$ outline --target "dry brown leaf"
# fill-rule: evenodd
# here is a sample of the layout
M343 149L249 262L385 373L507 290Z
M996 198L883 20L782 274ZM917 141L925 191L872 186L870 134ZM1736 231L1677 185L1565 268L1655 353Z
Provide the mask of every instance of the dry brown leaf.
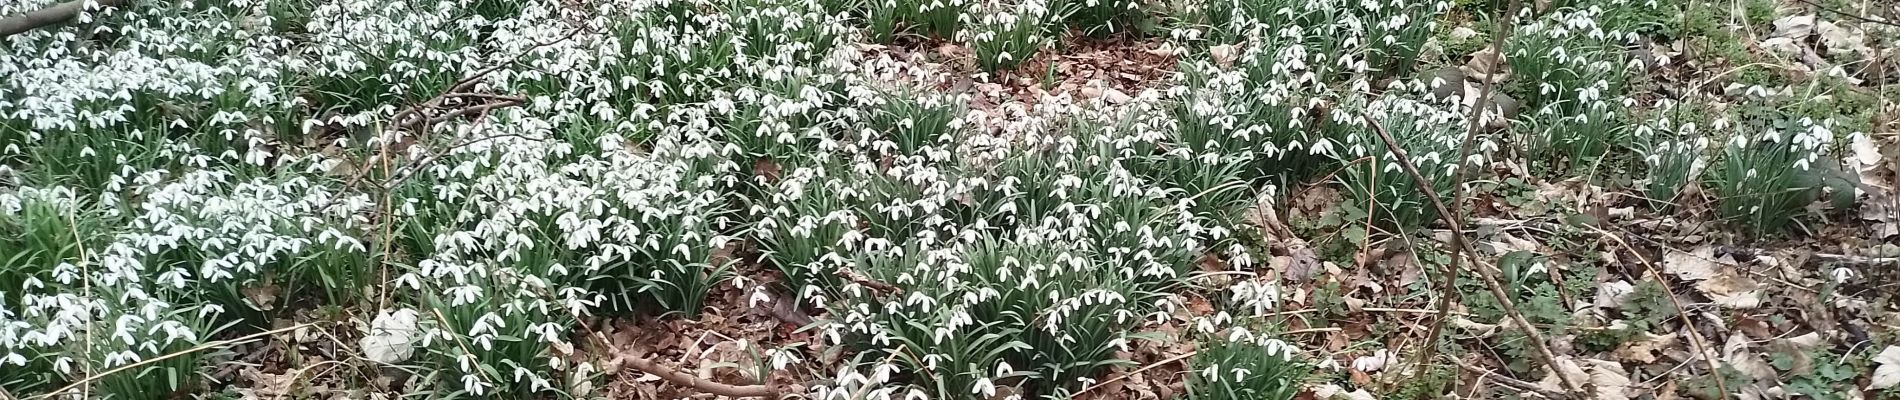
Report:
M1536 383L1539 387L1557 393L1569 392L1562 387L1562 379L1555 374L1560 373L1573 382L1586 383L1595 389L1594 396L1588 398L1598 400L1628 400L1634 398L1628 373L1618 362L1598 359L1579 359L1568 356L1560 356L1555 361L1555 371L1546 366L1547 373L1544 379Z
M274 284L263 284L254 281L249 285L240 288L240 292L250 303L260 311L270 311L275 308L278 296L281 292L281 288Z
M1671 251L1664 256L1664 267L1666 271L1686 281L1696 281L1694 287L1717 304L1731 308L1754 308L1761 305L1764 290L1758 282L1739 271L1734 261L1726 256L1717 258L1712 247L1703 246L1689 252Z
M1782 17L1772 22L1776 30L1769 36L1796 39L1801 39L1805 38L1813 33L1815 29L1817 20L1815 15L1810 14L1808 15L1794 15Z
M1757 282L1750 278L1732 274L1724 274L1713 278L1696 283L1695 287L1710 298L1716 304L1732 308L1747 309L1759 307L1762 303L1763 290Z
M1681 279L1690 281L1710 279L1721 275L1718 271L1722 266L1715 261L1714 248L1707 246L1703 246L1688 252L1670 250L1663 258L1665 272L1671 273Z
M1217 65L1224 68L1232 66L1239 52L1235 45L1223 44L1214 46L1209 49L1210 56Z
M1656 363L1658 351L1676 346L1679 338L1675 335L1655 335L1644 332L1642 337L1626 342L1612 353L1619 360L1644 364Z
M1890 345L1874 357L1873 361L1877 366L1872 374L1868 389L1873 390L1880 390L1890 388L1900 384L1900 346L1894 346Z

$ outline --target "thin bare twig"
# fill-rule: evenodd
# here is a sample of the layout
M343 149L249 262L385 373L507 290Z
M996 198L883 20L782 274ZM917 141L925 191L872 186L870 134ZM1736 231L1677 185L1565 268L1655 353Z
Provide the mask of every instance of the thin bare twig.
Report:
M113 368L97 374L88 375L77 382L72 383L58 389L33 397L35 399L45 399L55 397L72 390L77 387L88 385L92 382L107 376L127 370L214 348L236 345L253 341L264 337L314 326L317 323L304 323L296 325L260 332L233 339L208 342L189 348Z
M1525 318L1498 278L1494 267L1478 259L1476 254L1462 238L1464 234L1463 224L1438 197L1430 180L1420 173L1405 151L1397 145L1397 141L1375 120L1361 111L1360 116L1382 140L1386 148L1397 160L1404 171L1413 178L1416 189L1427 199L1437 213L1452 229L1453 258L1451 264L1455 266L1459 258L1463 257L1472 264L1485 285L1511 319L1520 326L1538 351L1541 361L1555 368L1557 358L1543 334ZM1574 393L1590 393L1563 373L1555 373L1565 386Z
M769 385L731 385L700 378L657 363L651 360L625 353L618 354L614 361L622 365L630 366L637 370L657 376L672 383L715 395L733 397L758 397L777 398L780 392L776 387Z
M1466 363L1454 357L1447 357L1455 364L1468 371L1480 374L1480 379L1488 378L1515 389L1531 392L1547 398L1563 398L1564 394L1552 392L1535 384L1500 374L1493 370L1479 367Z
M1811 6L1819 10L1833 14L1850 18L1862 22L1895 27L1900 27L1900 23L1886 20L1876 20L1859 15L1842 11L1832 9L1809 0L1797 0L1800 2Z
M1452 184L1453 200L1450 209L1440 205L1439 210L1454 229L1451 239L1452 248L1468 250L1468 245L1464 242L1462 224L1464 218L1462 211L1467 199L1463 186L1471 167L1467 164L1473 152L1477 135L1484 125L1483 116L1491 104L1496 79L1481 79L1480 91L1468 118L1468 126L1460 146L1459 158L1453 164L1461 166L1454 171ZM1445 269L1439 290L1441 295L1437 305L1440 317L1433 320L1415 365L1420 365L1436 356L1437 342L1444 328L1446 315L1457 294L1455 286L1459 268L1458 258L1454 256ZM1511 0L1499 21L1500 33L1493 38L1490 73L1495 74L1501 72L1506 65L1505 43L1514 30L1516 13L1522 2ZM1436 202L1437 198L1427 185L1420 188ZM1388 146L1397 154L1399 150L1389 137L1385 137ZM1412 172L1418 184L1424 182L1416 172ZM1385 135L1381 127L1380 134Z
M1719 363L1714 358L1709 356L1709 348L1704 344L1701 333L1696 330L1687 310L1672 291L1667 297L1684 325L1697 356L1702 358L1707 362L1717 387L1720 392L1718 399L1727 399L1729 395L1725 380L1722 375ZM1663 282L1663 278L1659 269L1625 240L1618 236L1595 226L1586 224L1582 226L1594 231L1600 235L1610 239L1622 247L1644 265L1650 278L1657 282ZM1665 286L1665 290L1670 290Z
M1089 386L1073 394L1071 397L1077 397L1082 394L1104 386L1108 384L1128 378L1158 367L1171 364L1191 357L1197 354L1199 350L1195 350L1159 361L1129 372Z

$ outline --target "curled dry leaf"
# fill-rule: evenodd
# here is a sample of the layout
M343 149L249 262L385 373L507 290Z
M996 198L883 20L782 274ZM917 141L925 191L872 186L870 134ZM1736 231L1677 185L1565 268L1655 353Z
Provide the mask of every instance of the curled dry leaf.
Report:
M1377 398L1372 394L1362 389L1357 389L1348 391L1339 386L1331 384L1323 384L1312 387L1311 390L1315 399L1326 400L1376 400Z
M270 311L275 308L281 289L278 285L259 282L251 282L251 284L242 287L240 291L244 298L260 311Z
M1866 45L1867 36L1863 30L1849 25L1843 25L1828 21L1820 21L1815 26L1815 32L1819 34L1829 54L1838 55L1872 56L1874 51Z
M1758 382L1772 382L1777 374L1773 367L1765 361L1751 346L1752 340L1738 331L1730 335L1723 347L1723 359L1724 363Z
M1224 68L1231 67L1238 55L1238 50L1235 45L1227 44L1213 46L1209 50L1210 56L1216 64Z

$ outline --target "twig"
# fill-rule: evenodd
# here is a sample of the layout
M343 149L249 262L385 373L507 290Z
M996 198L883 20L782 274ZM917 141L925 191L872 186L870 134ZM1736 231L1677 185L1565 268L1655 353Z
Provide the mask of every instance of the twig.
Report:
M1900 257L1871 257L1843 254L1821 253L1810 253L1809 256L1815 260L1830 263L1860 266L1892 265L1900 263ZM1722 247L1718 251L1731 254L1745 254L1758 257L1772 254L1770 250L1754 248Z
M421 123L427 125L435 125L465 115L473 113L484 113L492 110L511 107L523 104L518 101L509 100L499 102L489 103L457 109L446 113L423 120L416 121L401 125L406 127L412 124Z
M1197 354L1199 350L1194 350L1159 361L1107 380L1086 387L1080 391L1073 393L1070 397L1078 397L1082 394L1114 382L1120 381L1158 367L1175 363L1193 356Z
M1892 21L1870 19L1863 16L1832 9L1809 0L1797 0L1800 2L1811 6L1819 10L1838 15L1854 19L1862 22L1895 27L1900 27L1900 23Z
M902 289L885 282L878 281L855 270L847 268L840 268L835 272L840 276L847 280L869 288L880 294L903 294Z
M1709 357L1709 350L1702 340L1700 332L1696 329L1689 313L1671 289L1665 285L1664 289L1671 292L1667 297L1682 322L1697 356L1703 358L1707 363L1718 389L1721 393L1717 398L1726 399L1730 396L1719 364L1713 357ZM1626 241L1618 236L1593 225L1583 224L1583 226L1596 232L1600 235L1610 239L1622 247L1638 260L1646 269L1651 279L1657 282L1663 282L1663 278L1658 268Z
M1438 204L1438 195L1428 186L1423 186L1423 174L1419 174L1411 161L1406 161L1396 142L1371 118L1366 118L1379 132L1385 143L1398 156L1421 190L1425 191L1425 197L1430 197L1441 216L1452 226L1452 248L1463 248L1469 257L1469 245L1465 245L1465 230L1463 226L1465 203L1465 177L1472 165L1467 165L1480 128L1484 126L1484 113L1492 104L1492 92L1498 84L1493 80L1480 80L1480 87L1465 129L1465 136L1457 148L1457 157L1453 165L1459 165L1452 176L1452 206L1456 209L1450 209ZM1444 269L1444 279L1438 283L1438 318L1434 318L1430 328L1425 335L1425 346L1414 359L1414 364L1423 364L1438 354L1438 336L1444 332L1444 316L1447 311L1452 311L1452 302L1457 294L1457 256L1453 256ZM1516 0L1512 0L1497 23L1500 32L1492 40L1492 74L1505 67L1505 39L1509 37L1516 26L1515 19L1521 4ZM1524 324L1529 331L1531 324Z
M0 39L44 27L63 23L74 19L83 11L88 0L74 0L33 11L0 19ZM124 6L129 0L93 0L100 8Z
M1463 217L1462 211L1467 199L1463 185L1471 166L1467 164L1472 154L1477 135L1484 123L1483 117L1490 105L1496 79L1481 79L1481 89L1468 118L1468 126L1460 146L1459 158L1452 164L1460 166L1454 170L1451 186L1453 193L1452 208L1447 208L1438 202L1436 193L1428 186L1422 186L1425 181L1409 161L1405 161L1401 151L1390 137L1367 116L1367 121L1376 127L1390 150L1399 156L1425 195L1433 200L1435 207L1454 230L1451 240L1452 248L1466 252L1466 257L1475 257L1464 242ZM1434 319L1425 338L1424 347L1415 360L1415 365L1421 365L1435 357L1438 339L1445 325L1445 316L1457 294L1456 281L1459 270L1458 257L1454 256L1447 265L1440 286L1441 295L1437 305L1440 317ZM1522 2L1513 0L1508 3L1507 8L1499 23L1501 33L1493 38L1490 73L1495 74L1507 66L1505 43L1514 30L1516 13ZM1532 330L1528 324L1523 324L1527 330ZM1500 109L1500 118L1504 117Z
M778 389L769 385L732 385L720 383L700 378L694 375L685 373L644 358L631 355L623 352L615 357L615 363L629 366L646 373L658 376L672 383L715 395L733 397L761 397L776 398L779 393Z
M631 354L621 349L607 364L613 366L626 365L646 373L654 375L673 383L714 395L730 397L763 397L776 398L780 397L780 389L769 385L729 385L706 380ZM602 348L613 349L614 345L600 330L595 329L584 320L579 323L589 332L588 336L594 339ZM618 368L610 367L609 372L615 372Z
M1462 238L1464 230L1463 225L1438 197L1430 180L1420 173L1405 151L1397 145L1397 141L1375 120L1361 111L1360 115L1383 141L1387 150L1393 154L1404 171L1414 179L1415 186L1428 200L1441 219L1453 228L1452 242L1455 253L1450 264L1455 266L1460 256L1469 260L1476 268L1482 281L1510 318L1519 325L1534 344L1542 361L1556 368L1556 355L1548 346L1546 338L1523 315L1496 275L1495 267L1480 261ZM1557 376L1573 393L1591 393L1567 376L1558 372Z
M1469 371L1480 374L1481 379L1488 378L1515 389L1526 391L1551 399L1566 398L1566 394L1552 392L1537 385L1526 381L1499 374L1492 370L1475 366L1453 357L1447 357L1458 366ZM1555 374L1562 376L1561 372Z
M316 323L312 322L252 334L234 339L208 342L194 347L166 354L113 368L98 374L89 375L80 380L58 389L33 397L35 399L47 399L72 390L76 387L87 385L94 381L118 372L151 364L208 349L247 343L263 337L296 330L316 325Z

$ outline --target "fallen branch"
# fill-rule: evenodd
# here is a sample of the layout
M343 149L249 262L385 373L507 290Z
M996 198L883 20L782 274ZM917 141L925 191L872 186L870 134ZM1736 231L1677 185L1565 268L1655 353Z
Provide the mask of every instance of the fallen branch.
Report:
M753 397L778 398L779 390L771 385L731 385L716 382L685 373L644 358L621 353L610 363L629 366L639 371L654 375L672 383L715 395L740 398Z
M0 19L0 39L47 26L61 24L74 19L83 11L88 0L74 0L47 7L42 9ZM109 7L119 7L125 5L129 0L90 0L100 8Z
M425 119L418 112L416 117L396 124L400 127L420 130L424 127L436 125L469 114L482 114L493 110L517 106L523 103L520 99L503 96L494 96L505 99L499 101L455 109L440 115L430 116ZM451 95L466 96L471 94L462 93Z
M1433 189L1435 185L1418 170L1415 164L1397 142L1376 120L1361 112L1360 116L1382 140L1386 148L1397 160L1404 171L1414 179L1415 187L1426 197L1436 213L1453 230L1452 241L1454 254L1449 264L1454 268L1461 257L1473 264L1484 284L1507 314L1523 331L1534 345L1541 360L1554 368L1556 357L1543 334L1524 317L1498 277L1494 267L1479 260L1476 254L1462 238L1464 234L1463 224L1453 212L1449 210ZM1572 393L1592 393L1563 374L1556 375Z

